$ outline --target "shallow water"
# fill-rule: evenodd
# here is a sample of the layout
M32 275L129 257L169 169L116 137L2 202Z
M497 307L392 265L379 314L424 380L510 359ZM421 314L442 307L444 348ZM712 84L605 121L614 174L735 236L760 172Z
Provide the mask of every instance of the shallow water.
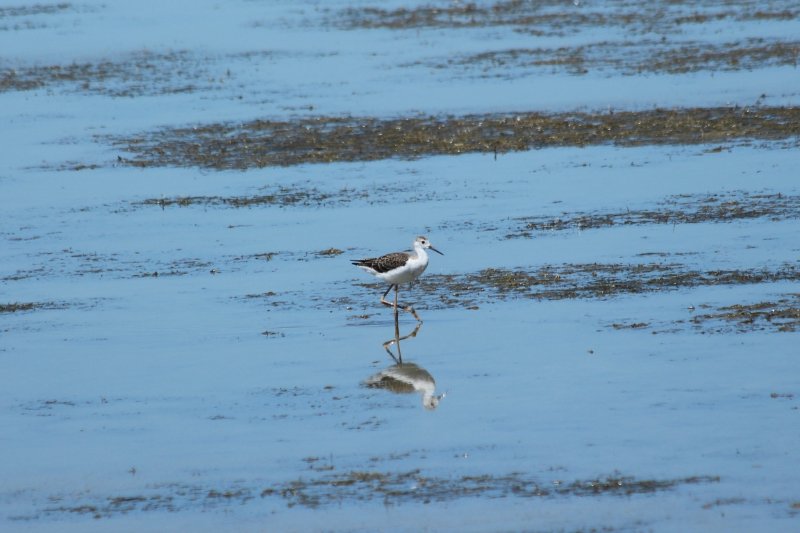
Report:
M790 41L800 28L792 3L771 2L762 9L785 17L722 16L692 25L649 27L639 25L545 26L545 35L527 35L518 24L387 28L351 27L345 8L366 9L371 3L177 2L129 5L90 2L24 9L13 3L0 9L1 68L29 72L40 86L2 88L0 188L0 428L0 517L8 530L454 530L788 531L797 527L800 499L797 334L798 204L796 135L769 142L738 138L715 144L574 147L217 171L186 166L130 167L117 158L130 156L109 139L195 124L339 115L387 117L479 113L632 110L702 106L797 106L797 68L766 61L730 69L713 63L685 74L631 73L589 63L585 73L512 64L478 75L461 67L438 65L452 55L525 47L552 48L648 36L719 43L755 37ZM403 359L425 368L444 397L436 410L424 410L421 395L367 388L363 381L394 363L382 346L395 335L391 310L379 305L380 287L348 260L406 248L416 234L426 234L446 256L434 255L423 280L400 293L426 321L414 337L401 341ZM642 216L668 208L692 214L707 205L725 205L716 218ZM594 226L551 223L609 215L615 221ZM556 275L581 290L547 296ZM731 305L776 311L723 318ZM664 275L658 284L634 276L638 264ZM516 286L490 277L488 269L519 273ZM744 2L712 8L746 14L755 8ZM670 12L693 14L692 4L670 3ZM399 328L408 335L416 323L404 313ZM81 64L64 79L51 75ZM635 291L621 284L645 280Z

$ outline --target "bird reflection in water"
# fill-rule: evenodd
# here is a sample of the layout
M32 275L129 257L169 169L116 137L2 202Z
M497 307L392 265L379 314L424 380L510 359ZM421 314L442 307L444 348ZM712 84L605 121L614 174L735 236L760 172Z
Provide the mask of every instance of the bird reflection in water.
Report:
M383 343L383 347L396 363L390 366L366 379L364 383L367 387L384 389L394 393L410 393L417 392L421 394L423 406L427 409L435 409L446 394L435 395L435 380L429 372L415 363L403 362L400 347L400 341L415 337L423 324L418 323L414 330L407 335L400 337L399 328L395 327L395 337ZM391 350L392 344L397 346L397 356Z

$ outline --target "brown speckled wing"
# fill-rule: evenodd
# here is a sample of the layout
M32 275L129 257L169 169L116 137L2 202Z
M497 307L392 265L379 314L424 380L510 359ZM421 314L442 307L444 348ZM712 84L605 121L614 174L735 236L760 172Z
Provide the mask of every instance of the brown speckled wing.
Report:
M385 273L399 267L403 266L407 261L409 257L409 253L400 252L396 252L376 258L371 258L352 261L353 265L367 267L372 269L378 273Z

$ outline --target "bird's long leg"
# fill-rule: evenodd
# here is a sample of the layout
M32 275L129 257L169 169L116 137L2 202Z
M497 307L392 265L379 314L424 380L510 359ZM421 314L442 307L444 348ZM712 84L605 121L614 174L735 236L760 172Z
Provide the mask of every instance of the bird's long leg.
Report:
M399 319L398 300L399 286L395 285L394 311L395 327L396 338L400 339L399 338ZM398 353L402 361L402 356L400 355L399 340L398 341Z
M398 298L399 288L397 284L394 285L395 292L393 305L394 309L395 340L384 343L384 347L389 352L398 364L402 364L402 355L400 345L399 315L398 306ZM396 343L398 355L396 359L387 346L388 345L390 346L393 342ZM388 293L388 289L382 300L383 302L386 295ZM389 289L391 291L391 285Z
M391 284L385 292L381 298L381 303L385 305L391 307L395 307L397 303L393 304L385 299L386 295L393 289L391 288L397 287L393 284Z
M398 303L398 299L399 285L395 284L392 284L383 295L381 299L381 303L389 307L393 307L395 309L396 317L396 322L400 319L396 316L399 309L401 309L412 314L418 322L423 322L419 316L413 308L413 307L409 305L400 307ZM390 302L385 299L386 296L392 288L395 288L395 299L394 303Z

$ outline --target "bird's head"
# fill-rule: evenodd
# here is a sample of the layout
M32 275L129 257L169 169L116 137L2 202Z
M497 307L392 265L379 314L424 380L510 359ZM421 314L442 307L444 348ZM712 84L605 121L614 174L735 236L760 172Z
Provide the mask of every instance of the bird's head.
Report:
M415 240L415 245L419 245L421 247L425 249L429 249L441 255L445 255L444 254L432 246L430 242L427 237L423 236L418 236Z

